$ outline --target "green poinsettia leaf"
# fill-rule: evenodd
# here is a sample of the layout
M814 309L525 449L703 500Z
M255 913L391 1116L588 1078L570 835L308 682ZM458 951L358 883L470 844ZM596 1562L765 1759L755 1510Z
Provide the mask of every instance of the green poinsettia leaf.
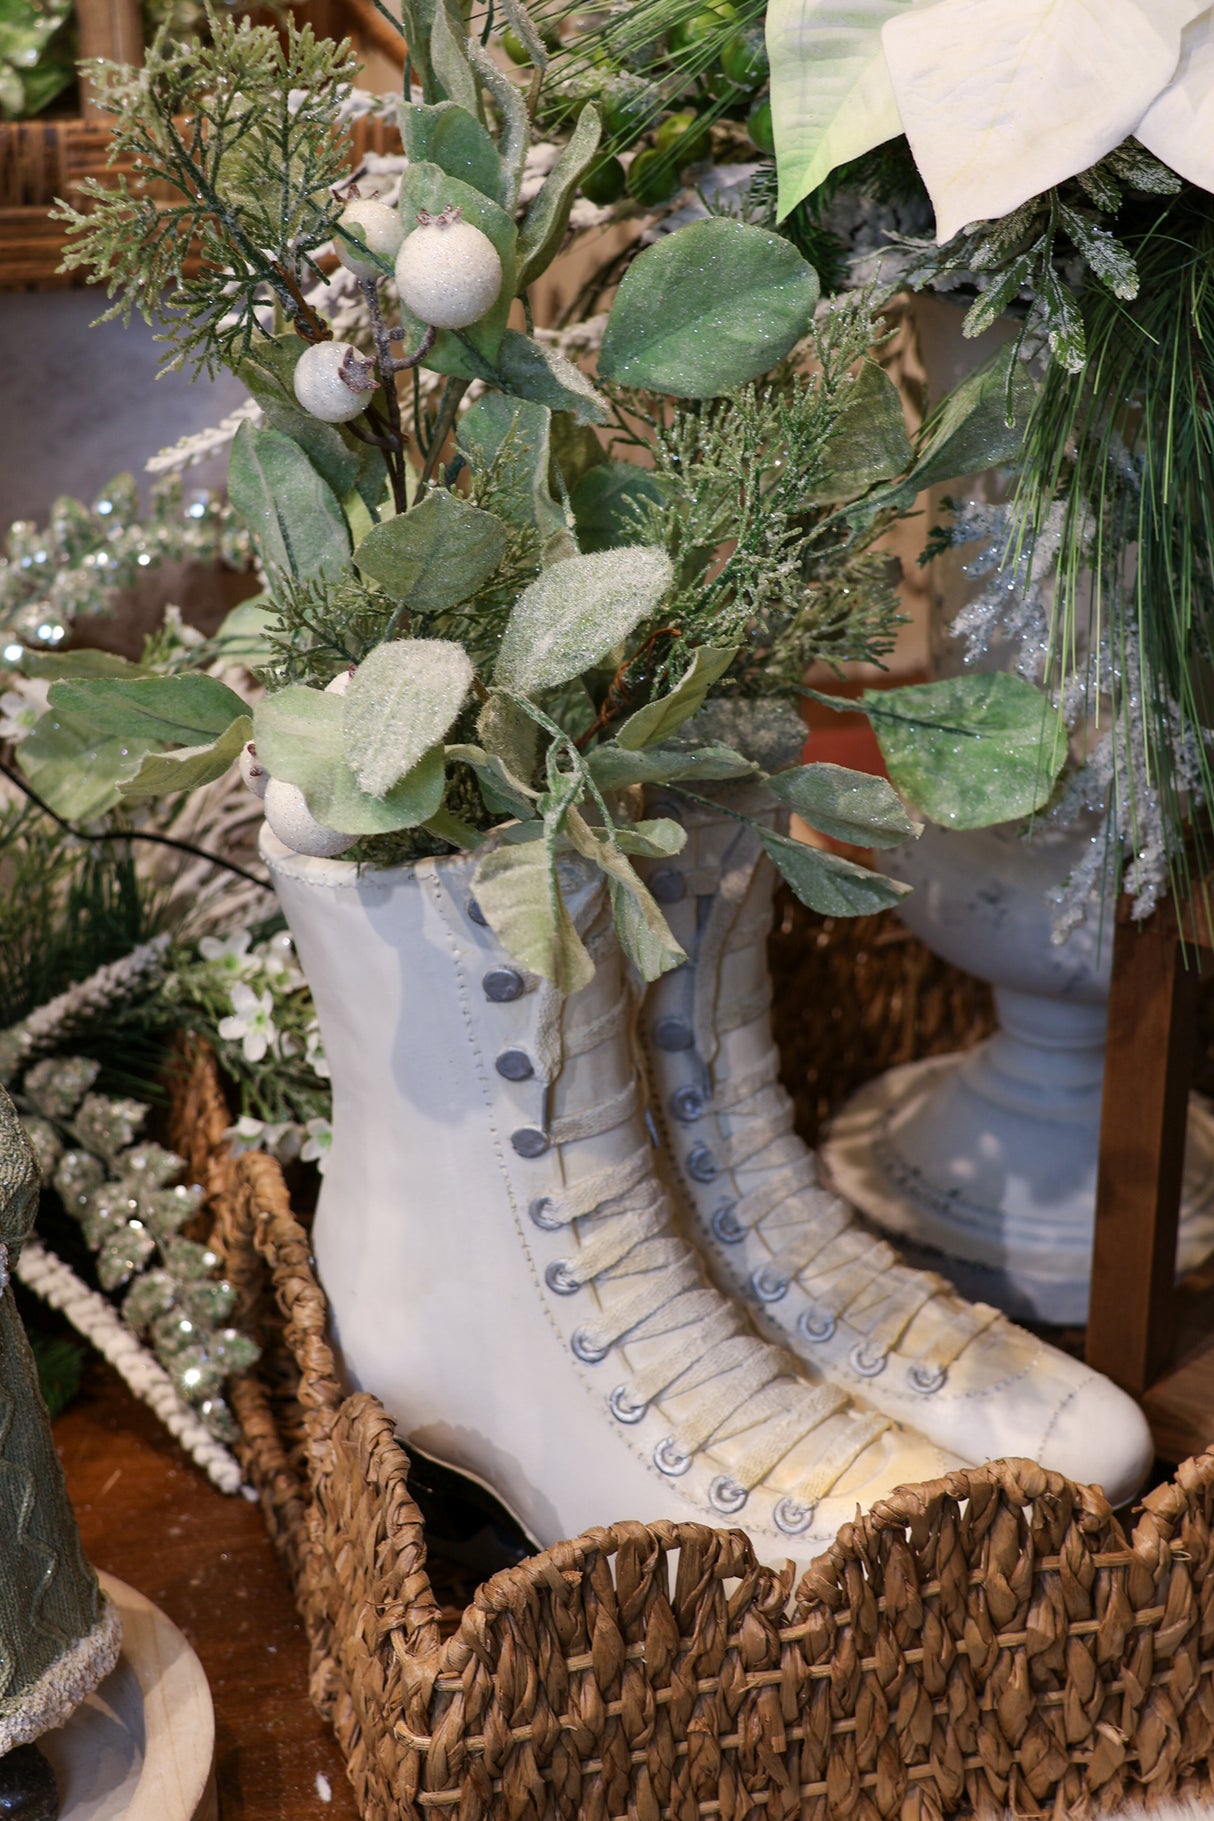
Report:
M119 784L122 798L151 797L196 789L223 776L238 759L244 746L253 736L253 720L246 714L231 723L219 737L208 744L182 747L170 752L149 752L143 758L137 770Z
M670 737L703 706L710 688L725 675L737 653L737 646L729 648L700 647L692 651L690 665L676 687L667 695L644 706L621 725L615 736L618 745L628 751L655 745Z
M428 751L444 738L462 707L472 683L474 667L463 646L452 641L419 639L386 643L373 648L357 668L343 699L343 750L361 789L373 796L383 796L408 775Z
M444 611L470 597L495 572L506 550L509 532L498 517L471 505L445 488L435 488L410 510L374 527L355 549L354 564L395 599L407 602L411 614L426 615Z
M808 330L820 290L816 274L787 239L725 216L695 223L662 237L633 261L618 291L601 347L598 372L619 384L690 398L716 397L760 377L793 348Z
M504 843L485 854L478 864L473 883L476 902L509 955L521 965L554 982L565 993L577 992L593 978L594 966L563 901L551 848L536 824L534 839Z
M241 424L233 444L227 486L232 505L248 529L266 569L299 579L339 575L350 568L350 533L337 497L299 444L277 429L254 429L248 422Z
M829 763L815 762L771 776L768 786L775 796L809 825L834 838L860 846L889 847L919 834L922 826L909 817L903 804L886 779Z
M499 651L495 675L496 684L523 694L533 694L568 682L599 661L643 619L654 613L673 582L673 569L666 552L656 547L635 547L572 557L549 567L523 591L506 626Z
M1066 755L1065 729L1044 695L1021 677L999 673L961 677L886 691L867 691L862 699L894 785L916 810L933 821L955 828L977 828L1019 818L1041 807L1049 797Z
M61 680L52 684L49 697L51 708L62 710L100 735L111 734L187 746L209 745L248 711L245 702L223 683L199 672L176 676L120 676Z
M362 790L343 750L343 698L299 685L291 685L258 703L254 715L254 733L258 754L273 777L295 784L303 793L309 812L325 825L353 835L385 833L426 823L441 810L445 785L445 759L441 745L428 752L406 777L381 797Z
M761 827L757 830L763 847L800 902L823 915L848 917L870 914L894 906L911 888L837 856Z

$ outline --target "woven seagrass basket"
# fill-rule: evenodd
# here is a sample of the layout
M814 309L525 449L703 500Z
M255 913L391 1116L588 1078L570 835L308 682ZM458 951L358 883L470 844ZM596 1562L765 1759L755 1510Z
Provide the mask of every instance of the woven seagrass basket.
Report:
M1024 1461L1005 1461L900 1491L849 1526L794 1587L788 1570L758 1563L744 1533L690 1525L612 1522L494 1576L459 1613L444 1612L428 1571L420 1514L390 1417L371 1395L343 1396L326 1336L326 1305L278 1166L259 1154L230 1159L220 1135L229 1118L212 1062L199 1054L181 1090L173 1135L209 1191L215 1242L265 1350L259 1371L234 1389L246 1468L289 1569L312 1646L312 1697L336 1729L365 1821L431 1818L590 1821L927 1821L968 1814L1088 1817L1135 1799L1210 1788L1214 1733L1214 1451L1190 1462L1149 1498L1129 1541L1101 1494ZM854 1067L981 1032L987 1016L981 996L881 918L835 927L787 910L772 953L784 987L866 977L881 1015L847 1010L818 1029L815 1043ZM821 1097L810 1082L808 1128Z

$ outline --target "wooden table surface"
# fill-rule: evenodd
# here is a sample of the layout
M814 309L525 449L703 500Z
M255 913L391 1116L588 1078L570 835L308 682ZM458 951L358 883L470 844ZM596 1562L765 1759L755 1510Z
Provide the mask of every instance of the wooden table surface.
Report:
M55 1435L87 1552L94 1563L149 1596L185 1634L201 1660L211 1688L216 1718L216 1769L221 1821L357 1821L357 1810L336 1743L308 1700L308 1643L294 1610L286 1572L270 1545L257 1504L218 1493L104 1363L91 1360L81 1394L55 1424Z

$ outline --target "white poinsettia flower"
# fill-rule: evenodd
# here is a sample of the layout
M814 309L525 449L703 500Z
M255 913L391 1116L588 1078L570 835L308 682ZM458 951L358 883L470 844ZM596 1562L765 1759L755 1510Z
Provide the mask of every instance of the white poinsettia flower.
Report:
M1089 167L1131 135L1190 180L1214 190L1214 8L1206 0L769 0L767 30L772 69L772 100L782 215L840 165L905 131L936 210L938 239L945 241L973 221L1003 216L1031 197Z
M269 990L257 995L245 981L236 981L231 990L232 1015L219 1021L218 1034L225 1041L241 1043L245 1059L252 1064L261 1061L276 1044L277 1032L273 1020L273 999Z
M32 732L35 725L48 706L49 681L13 676L11 680L13 686L0 695L0 741L8 741L16 744Z

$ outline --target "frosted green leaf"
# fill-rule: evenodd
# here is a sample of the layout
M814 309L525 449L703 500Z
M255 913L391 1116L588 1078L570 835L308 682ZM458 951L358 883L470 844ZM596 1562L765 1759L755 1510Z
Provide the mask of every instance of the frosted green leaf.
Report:
M148 797L195 789L222 777L237 760L245 744L253 737L253 721L244 715L232 722L216 740L204 745L181 747L171 752L146 754L135 773L120 783L123 798Z
M433 70L449 98L469 114L474 115L478 105L477 85L466 52L463 33L457 34L443 0L432 9L429 51Z
M410 510L374 527L356 548L354 560L358 569L382 586L394 599L407 602L410 612L422 615L442 612L468 598L496 571L508 543L507 529L496 516L471 505L445 488L435 488Z
M808 330L820 290L816 274L787 239L726 216L694 223L665 236L639 254L626 272L611 312L599 356L599 374L618 383L688 398L714 398L760 377L789 352Z
M606 424L610 411L602 396L576 365L555 349L544 346L519 331L506 329L497 352L494 382L506 393L545 405L552 411L569 411L579 425Z
M877 483L904 472L912 463L914 453L906 428L901 398L897 387L875 360L865 359L848 393L842 414L826 441L822 457L820 479L804 494L804 505L816 505L854 499Z
M268 597L260 595L238 603L223 620L214 638L225 663L239 664L252 671L273 661L274 649L269 638L270 631L282 624L280 611L266 604Z
M532 790L515 774L501 757L473 744L455 744L446 748L449 763L464 763L476 774L486 806L492 813L514 816L527 820L535 816L538 793Z
M1065 731L1045 696L1022 677L1001 673L966 676L885 691L866 691L862 699L894 785L914 808L935 822L957 828L983 827L1028 815L1047 801L1066 755Z
M552 169L529 206L520 228L519 245L519 290L530 284L546 269L559 248L568 227L570 213L580 180L592 162L599 143L601 128L598 112L591 104L581 110L573 132L562 149Z
M349 834L368 835L417 826L430 820L441 808L445 784L445 761L442 746L431 748L404 779L381 797L362 790L343 752L343 698L296 684L263 698L254 711L254 733L258 755L273 776L294 784L303 792L309 811L323 824Z
M554 982L565 993L573 993L590 982L595 969L565 907L546 840L538 839L496 846L479 861L472 885L477 904L508 954L521 965Z
M810 825L833 838L862 846L887 847L918 835L922 827L908 816L905 807L886 779L829 763L812 763L772 776L768 782L773 795Z
M675 688L667 695L642 707L620 726L616 734L616 743L627 751L654 745L668 738L701 708L711 687L724 676L737 653L737 646L729 648L702 647L693 650L689 667Z
M22 651L21 670L29 676L52 681L91 677L120 676L132 679L152 673L118 654L87 648L68 652L54 652Z
M464 414L457 432L458 445L479 472L494 471L493 501L501 520L522 529L535 526L545 547L563 538L570 542L565 554L575 554L563 507L553 496L550 485L552 412L542 404L487 391Z
M758 830L762 846L799 900L822 915L849 917L870 914L893 906L911 889L835 854L809 846L762 827Z
M500 161L491 137L477 118L453 102L445 101L432 106L401 103L398 110L404 148L410 163L431 162L492 200L497 201L500 178Z
M277 429L255 429L246 421L236 433L229 465L228 486L232 505L247 527L267 570L285 573L297 579L320 575L337 576L349 568L350 534L337 497L300 446Z
M522 592L503 634L495 674L497 685L528 695L566 683L597 662L629 634L640 621L656 611L673 582L673 569L667 554L657 547L635 547L572 557L548 568Z
M619 849L626 854L646 858L661 858L670 857L682 851L686 843L686 829L678 822L670 818L659 817L631 823L616 824L614 839Z
M225 732L235 719L245 716L247 704L226 685L199 672L172 677L124 677L66 680L52 684L49 696L50 707L62 710L100 734L113 734L183 745L206 745Z
M383 796L408 774L428 750L444 737L461 709L472 683L473 665L464 648L453 641L420 639L392 642L374 647L357 668L343 699L343 748L360 787L373 796Z
M478 718L478 735L487 752L500 760L518 780L528 783L534 774L538 744L538 728L534 721L511 696L499 690L490 690Z
M661 487L652 472L634 463L621 460L608 460L590 467L576 482L570 495L580 548L588 553L629 544L639 535L634 508L646 501L661 503Z
M587 765L598 788L605 792L625 789L638 784L653 785L686 782L692 785L755 776L758 768L736 751L724 746L711 744L694 749L653 748L632 751L611 743L596 748L587 755Z
M797 203L823 183L833 170L901 133L901 123L887 70L880 36L883 24L912 4L906 0L769 0L766 12L766 37L771 70L771 103L779 188L778 214L782 220Z
M645 981L652 981L686 961L686 954L673 935L658 904L624 853L599 831L591 828L576 809L570 809L565 819L565 833L575 849L601 869L607 877L616 930L625 955Z
M869 494L863 503L865 513L881 508L910 506L919 492L936 484L983 471L1014 459L1020 450L1027 421L1035 396L1034 385L1017 356L1015 342L1009 342L985 363L964 378L946 396L943 406L928 426L914 466L907 476ZM1009 394L1013 421L1008 423Z
M52 709L43 714L17 750L18 763L28 780L54 812L70 820L89 821L113 808L119 801L119 783L136 769L145 753L151 749L152 741L113 735L99 735L95 729L63 712Z
M935 4L898 13L887 21L881 35L900 118L936 211L937 239L943 244L971 222L999 217L1093 164L1131 134L1178 69L1183 27L1205 8L1203 0L1020 0L935 0Z

